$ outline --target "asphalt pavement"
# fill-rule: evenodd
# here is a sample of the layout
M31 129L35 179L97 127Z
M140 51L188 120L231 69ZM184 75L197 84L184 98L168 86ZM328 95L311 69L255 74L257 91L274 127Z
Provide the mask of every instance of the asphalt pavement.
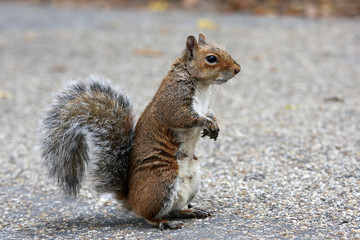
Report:
M320 239L360 239L360 18L313 19L171 10L164 12L130 9L109 10L86 7L76 8L0 2L0 239ZM185 220L183 229L162 231L152 227L106 195L98 196L91 188L91 182L86 181L76 201L65 199L47 176L40 157L38 123L51 99L52 94L70 80L82 79L92 74L110 79L115 88L124 90L132 100L137 117L150 100L174 59L184 50L187 35L200 33L204 33L208 41L225 48L242 67L242 71L226 85L214 87L210 101L221 130L217 142L202 138L197 149L197 155L202 164L202 187L192 204L197 207L213 210L214 214L207 219Z

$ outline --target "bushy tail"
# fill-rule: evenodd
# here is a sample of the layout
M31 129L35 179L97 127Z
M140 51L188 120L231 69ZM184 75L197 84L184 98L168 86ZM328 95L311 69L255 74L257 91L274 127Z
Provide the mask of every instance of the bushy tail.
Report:
M49 175L55 178L66 195L76 196L80 188L86 165L91 162L91 175L95 181L95 189L99 192L111 192L116 194L117 198L124 198L127 194L127 187L129 156L132 145L134 120L131 107L128 98L121 93L117 92L104 82L92 77L91 79L71 85L65 90L56 95L55 102L51 107L42 123L42 156L44 160L44 165L49 169Z

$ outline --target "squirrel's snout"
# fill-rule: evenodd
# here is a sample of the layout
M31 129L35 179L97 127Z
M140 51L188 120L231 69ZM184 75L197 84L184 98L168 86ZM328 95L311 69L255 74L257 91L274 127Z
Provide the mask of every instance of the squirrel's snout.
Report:
M235 66L234 73L235 75L239 73L241 70L241 66L237 63L235 61Z

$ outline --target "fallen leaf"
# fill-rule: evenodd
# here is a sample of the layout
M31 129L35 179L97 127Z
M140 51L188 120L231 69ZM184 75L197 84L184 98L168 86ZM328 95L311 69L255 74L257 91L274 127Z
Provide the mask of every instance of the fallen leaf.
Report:
M257 55L253 57L253 60L259 62L263 60L263 57L261 56Z
M197 27L203 30L216 30L218 29L218 25L215 21L205 18L201 18L197 20Z
M52 66L49 70L50 72L55 73L61 73L66 71L66 66L62 65L54 65L56 66Z
M293 111L298 109L298 107L299 106L295 105L289 104L291 105L287 105L284 107L288 110L292 110Z
M0 99L11 99L13 98L13 94L12 92L0 90Z
M277 67L271 67L270 70L272 72L276 72L277 71Z
M148 5L148 9L151 11L158 12L162 12L166 11L169 7L169 5L167 1L163 0L159 0L157 1L150 1L150 3Z
M145 48L141 48L135 49L133 50L133 54L140 56L146 56L155 57L159 57L163 55L163 53L161 51L154 49L143 47Z
M201 3L204 0L183 0L182 3L182 7L186 9L192 9Z

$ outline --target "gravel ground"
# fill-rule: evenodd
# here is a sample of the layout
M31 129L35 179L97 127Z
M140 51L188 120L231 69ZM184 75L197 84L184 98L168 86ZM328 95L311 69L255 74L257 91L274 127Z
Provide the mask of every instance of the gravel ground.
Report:
M360 18L319 20L233 15L204 14L193 12L173 12L159 13L131 10L99 10L88 8L60 8L38 5L20 5L0 2L0 187L0 238L21 239L98 239L268 239L360 239ZM138 116L156 90L171 63L183 50L187 35L205 32L209 42L220 43L242 66L242 72L228 84L214 89L212 104L219 121L221 130L218 141L201 140L197 155L203 164L202 187L192 205L214 210L212 218L185 221L184 229L173 231L161 231L151 227L107 196L97 196L91 189L91 182L85 184L77 201L66 201L47 177L41 162L36 129L43 110L50 102L52 93L63 86L66 81L94 74L110 78L115 86L125 90L133 101L135 111ZM199 18L207 18L217 23L217 30L199 29L196 24Z

